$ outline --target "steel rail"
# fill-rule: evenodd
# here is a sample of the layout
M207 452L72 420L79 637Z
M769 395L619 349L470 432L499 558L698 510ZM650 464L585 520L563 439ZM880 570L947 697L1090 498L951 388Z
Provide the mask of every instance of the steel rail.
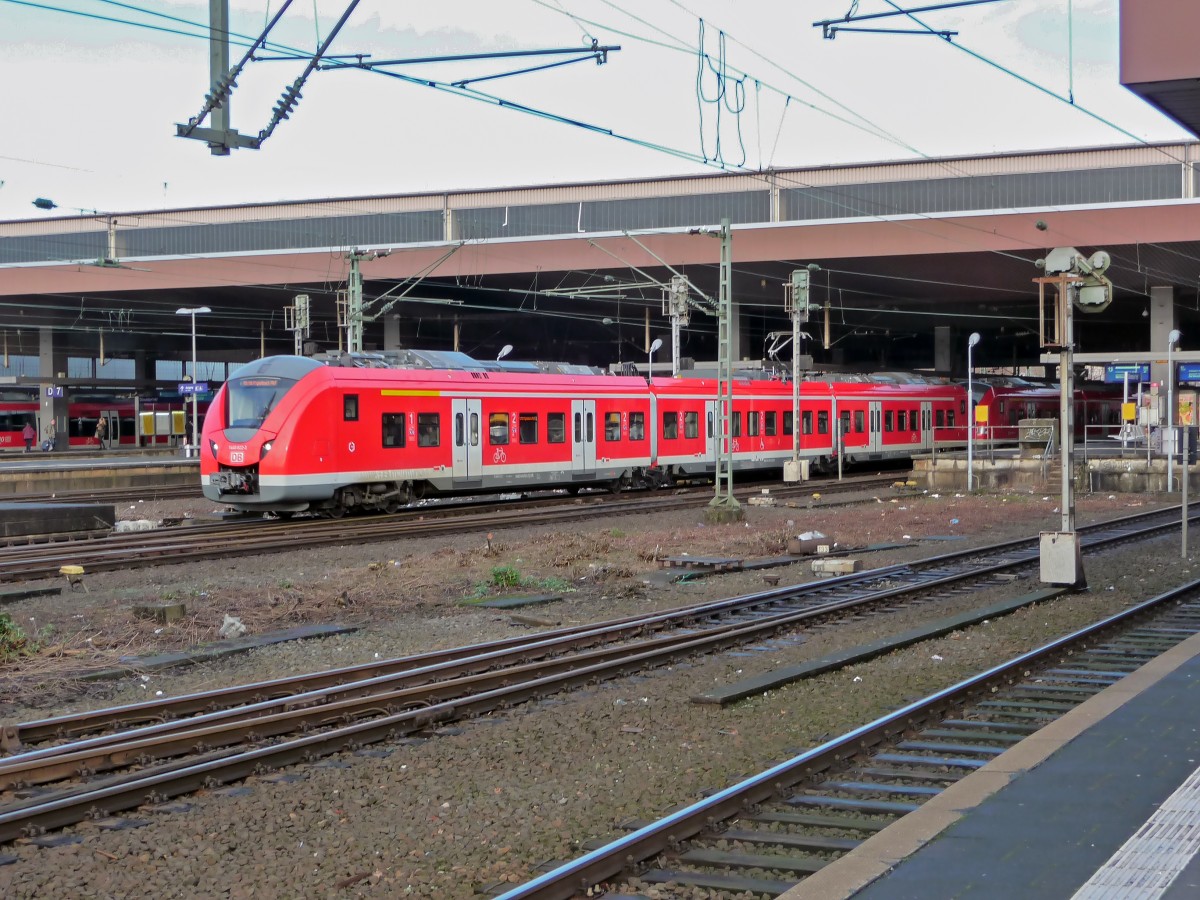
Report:
M104 728L170 721L197 713L248 704L247 714L270 708L272 703L318 701L323 696L375 685L401 674L437 673L455 661L470 660L476 666L494 666L513 652L561 653L604 640L622 640L630 636L673 627L690 627L702 620L733 612L740 613L816 595L826 595L850 588L865 589L878 580L909 576L980 557L1019 553L1023 556L1000 562L970 578L1028 562L1037 541L1025 538L944 554L909 563L902 563L824 580L781 587L685 607L549 631L530 637L521 637L281 679L119 707L103 709L9 726L4 737L9 744L30 743L76 735ZM1166 515L1160 511L1134 514L1081 528L1084 534L1124 529L1142 521ZM913 589L911 583L874 596L893 598ZM1154 527L1160 530L1176 527L1173 519ZM56 747L31 752L51 756ZM1084 545L1089 549L1097 542L1093 539ZM920 587L932 585L927 577ZM112 738L100 738L94 746ZM1119 533L1116 540L1128 538Z
M776 615L774 623L728 624L706 635L678 634L657 638L631 649L608 647L571 659L557 659L469 678L470 687L482 690L459 697L459 685L441 684L433 694L422 696L414 691L404 691L316 709L307 720L309 725L326 725L359 715L364 709L385 714L380 719L337 728L320 737L330 752L384 739L372 725L387 723L392 738L424 729L435 723L490 711L579 684L587 684L662 665L677 658L740 644L759 635L763 628L774 628L818 614L817 609ZM21 806L0 811L0 841L11 839L26 830L76 822L86 808L115 812L129 807L126 803L139 784L170 789L170 797L179 792L166 778L173 770L188 784L195 765L156 770L145 776L71 789L51 798L41 798ZM175 737L175 749L207 751L221 743L220 733L230 737L253 732L256 740L281 734L273 729L282 717L268 716L210 730L202 729ZM260 764L282 765L292 760L297 747L312 747L308 736L206 764L206 775L222 783L239 776L226 777L225 771L240 772L244 757L252 757ZM110 749L112 763L145 762L149 744L145 741ZM389 704L406 701L434 704L396 713ZM81 766L80 758L52 760L46 765ZM844 608L858 601L836 601L823 612ZM1128 539L1125 533L1108 537L1108 542ZM346 738L340 746L336 744L339 734ZM961 580L961 574L945 580ZM532 680L513 682L523 676Z
M378 542L411 535L549 524L591 517L599 506L608 514L660 512L693 507L703 499L698 493L682 497L661 497L611 500L602 503L573 500L531 513L526 509L481 515L469 515L434 521L426 510L415 514L423 520L414 522L412 514L401 518L381 517L272 523L265 535L261 521L248 528L221 527L201 532L193 528L124 533L69 546L63 544L12 547L0 549L0 582L57 577L63 564L81 565L92 571L124 570L132 567L265 553L351 542Z
M1195 580L1050 642L890 713L636 830L502 894L497 900L565 900L627 870L632 864L652 858L711 827L777 795L785 789L836 767L847 759L859 757L881 744L895 741L934 716L945 715L964 704L965 699L1016 679L1024 670L1175 601L1200 591L1200 580Z

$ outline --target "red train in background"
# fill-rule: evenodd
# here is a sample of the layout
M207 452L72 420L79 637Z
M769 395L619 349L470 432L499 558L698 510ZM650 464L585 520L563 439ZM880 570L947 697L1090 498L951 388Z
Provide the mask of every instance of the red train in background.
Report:
M975 436L1001 443L1014 443L1019 437L1018 422L1023 419L1044 418L1059 419L1061 397L1059 385L1034 383L1018 378L994 378L983 384L976 382L973 386L976 406L987 410L976 414L977 428ZM1123 388L1118 385L1089 384L1075 389L1074 414L1075 434L1078 439L1092 439L1118 434L1122 425L1121 414Z
M285 356L261 359L238 369L215 397L204 422L200 450L202 485L206 497L244 511L269 511L286 516L303 510L336 516L360 510L392 511L420 497L558 487L574 492L583 487L661 486L714 473L718 449L716 383L708 379L646 379L640 376L491 370L389 368ZM794 430L799 430L801 457L819 472L837 466L839 451L847 463L903 457L966 444L966 386L946 380L874 376L855 381L806 381L801 384L799 421L794 421L792 384L778 379L736 380L729 426L735 471L780 469L793 455ZM980 384L979 401L996 403L996 421L1007 421L1022 401L1019 393ZM1048 389L1030 388L1024 412L1038 407Z
M177 398L120 398L100 396L78 396L69 401L66 428L69 449L109 449L154 446L169 446L184 441L189 424L190 403ZM6 392L0 399L0 449L24 449L23 429L27 423L33 425L37 433L35 449L41 448L48 435L46 425L41 422L40 404L37 397L25 392ZM106 421L102 439L97 437L97 427L101 420ZM203 415L209 405L202 399L199 405L199 415Z

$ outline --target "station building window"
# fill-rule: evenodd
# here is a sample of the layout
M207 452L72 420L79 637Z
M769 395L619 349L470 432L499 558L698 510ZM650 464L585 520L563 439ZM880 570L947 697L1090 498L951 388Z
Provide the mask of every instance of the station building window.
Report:
M383 413L382 418L382 444L383 448L401 449L405 447L406 443L405 425L406 417L404 413Z

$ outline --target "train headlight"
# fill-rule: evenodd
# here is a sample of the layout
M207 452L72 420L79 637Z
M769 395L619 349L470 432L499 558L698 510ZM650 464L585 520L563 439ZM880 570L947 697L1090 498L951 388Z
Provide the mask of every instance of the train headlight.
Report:
M214 459L218 458L219 445L216 441L210 439L210 450Z
M262 445L260 453L260 458L265 457L271 450L273 445L273 441L267 441Z

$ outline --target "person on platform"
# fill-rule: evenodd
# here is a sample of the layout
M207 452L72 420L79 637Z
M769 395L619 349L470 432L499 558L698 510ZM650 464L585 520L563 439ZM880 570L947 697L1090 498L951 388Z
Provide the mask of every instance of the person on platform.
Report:
M24 427L22 434L25 446L25 452L30 452L37 433L35 429L31 423L27 422Z
M54 423L51 423L46 426L45 433L45 439L42 444L42 450L46 452L54 451L57 437L57 430Z
M103 447L107 433L107 422L105 418L100 418L96 427L95 436L98 444Z

